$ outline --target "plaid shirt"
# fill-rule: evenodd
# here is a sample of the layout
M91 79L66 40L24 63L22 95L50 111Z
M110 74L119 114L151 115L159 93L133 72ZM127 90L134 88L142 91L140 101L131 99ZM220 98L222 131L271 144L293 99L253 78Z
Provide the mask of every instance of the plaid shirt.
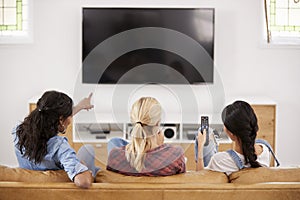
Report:
M121 174L135 176L167 176L186 172L184 154L183 149L178 146L172 146L168 144L164 144L156 148L147 151L145 158L144 163L145 168L140 172L136 171L136 169L130 165L125 156L125 147L114 148L109 154L107 166L107 170L113 171Z

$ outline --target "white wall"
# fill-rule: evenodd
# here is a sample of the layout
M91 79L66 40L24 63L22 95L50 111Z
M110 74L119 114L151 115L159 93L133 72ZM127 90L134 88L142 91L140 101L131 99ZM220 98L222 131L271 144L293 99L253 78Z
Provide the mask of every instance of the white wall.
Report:
M1 137L0 144L0 163L13 166L17 165L13 150L12 139L10 133L17 120L22 120L28 112L28 102L31 97L37 95L48 89L56 89L67 93L73 97L76 91L78 75L80 68L80 8L81 4L97 3L97 5L132 6L193 6L216 7L215 55L216 61L216 68L220 75L226 97L237 96L247 96L256 97L267 96L277 102L277 153L283 166L300 165L299 154L300 150L298 129L297 124L299 119L300 105L299 79L300 69L300 48L267 48L261 44L262 28L262 0L227 0L219 1L215 0L199 1L193 0L181 1L177 0L153 1L127 0L119 1L85 0L81 2L70 0L41 0L34 2L33 8L34 26L34 43L24 45L0 45L0 89L1 93L0 118ZM86 87L82 95L87 95L90 90L96 93L94 99L96 112L111 112L114 99L114 88L109 86L99 87L92 87ZM178 103L170 103L170 99L174 99L177 92L181 92L186 89L178 86L171 86L171 90L175 91L175 96L161 88L144 89L142 93L158 97L168 113L178 113L178 107L172 107ZM200 113L209 112L201 109L212 106L206 86L193 87L193 91L202 93L197 93L195 102L199 104ZM124 86L122 90L125 94L131 92L134 88ZM189 98L184 98L181 105L191 105ZM127 105L133 99L119 99ZM122 111L126 111L126 106L116 108ZM184 109L189 111L194 108L188 106ZM136 94L132 93L130 97L135 98ZM202 94L206 95L203 100ZM75 96L75 101L79 100Z

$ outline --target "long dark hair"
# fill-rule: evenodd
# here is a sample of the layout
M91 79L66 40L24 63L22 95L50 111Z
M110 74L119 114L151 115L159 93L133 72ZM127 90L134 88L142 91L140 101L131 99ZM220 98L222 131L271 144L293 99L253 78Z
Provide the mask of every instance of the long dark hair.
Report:
M16 132L18 139L17 146L22 154L30 160L36 163L40 163L43 159L47 152L47 143L49 139L58 134L58 127L60 122L60 118L64 120L65 119L72 115L73 102L71 98L65 94L60 92L54 91L46 91L38 101L36 109L31 112L18 127Z
M258 129L257 118L254 111L250 105L246 102L242 101L235 101L234 103L227 106L222 112L222 119L225 126L230 132L237 136L241 143L242 147L243 154L245 158L246 164L249 163L254 168L261 167L261 165L256 161L257 157L254 146L257 133Z

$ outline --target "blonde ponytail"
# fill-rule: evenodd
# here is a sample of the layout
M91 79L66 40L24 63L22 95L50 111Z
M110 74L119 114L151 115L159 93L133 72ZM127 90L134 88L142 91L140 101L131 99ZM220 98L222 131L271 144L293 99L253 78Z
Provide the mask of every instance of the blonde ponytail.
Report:
M148 150L150 150L152 145L150 139L148 138L155 134L155 132L153 128L158 126L161 120L161 107L159 103L155 98L149 97L143 97L136 101L133 105L131 111L131 121L133 125L133 128L131 132L132 139L131 143L127 145L125 154L127 160L133 168L134 167L139 173L143 170L144 166L144 162L145 154Z

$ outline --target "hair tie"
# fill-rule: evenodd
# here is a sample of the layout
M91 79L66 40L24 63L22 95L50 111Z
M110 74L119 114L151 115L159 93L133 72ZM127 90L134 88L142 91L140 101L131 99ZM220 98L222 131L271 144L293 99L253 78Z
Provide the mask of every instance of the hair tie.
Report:
M136 124L140 124L141 126L145 125L141 122L139 121L137 122L136 123Z

